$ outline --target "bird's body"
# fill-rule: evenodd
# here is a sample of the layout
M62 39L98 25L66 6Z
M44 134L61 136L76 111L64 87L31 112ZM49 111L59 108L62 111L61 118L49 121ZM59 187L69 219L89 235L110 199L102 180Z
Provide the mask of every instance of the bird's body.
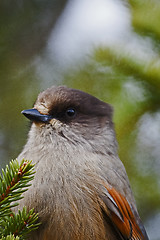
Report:
M87 94L80 91L63 87L53 87L41 93L38 98L34 106L33 112L29 110L23 112L27 117L33 121L29 134L28 140L22 152L17 159L23 159L34 160L36 173L31 188L24 195L24 199L20 201L20 205L25 205L29 208L34 208L39 214L40 220L42 224L38 230L29 237L33 240L101 240L137 239L144 240L148 239L142 224L138 215L134 199L125 169L117 154L117 146L112 121L112 110L109 105Z

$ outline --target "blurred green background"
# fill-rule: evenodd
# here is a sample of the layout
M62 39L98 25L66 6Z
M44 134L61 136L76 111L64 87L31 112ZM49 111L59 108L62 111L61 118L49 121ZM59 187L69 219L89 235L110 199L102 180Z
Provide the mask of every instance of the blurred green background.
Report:
M80 60L75 62L66 67L62 66L55 57L54 62L50 57L47 46L51 33L54 35L53 30L57 20L61 15L67 3L65 0L27 0L5 1L1 0L0 5L0 111L0 163L2 168L10 160L16 158L26 141L27 134L29 127L29 122L19 113L24 109L31 108L39 92L53 85L65 85L85 91L113 105L114 109L114 120L117 137L119 144L119 155L125 166L134 192L140 214L145 224L151 240L156 240L160 239L160 231L158 226L160 225L160 1L152 0L144 0L116 1L122 4L126 8L130 15L130 19L132 34L138 40L138 44L134 44L127 48L125 44L107 45L98 45L86 56L81 56ZM132 35L124 41L127 43L131 41ZM62 21L56 28L60 27L66 21ZM61 54L63 58L63 45Z

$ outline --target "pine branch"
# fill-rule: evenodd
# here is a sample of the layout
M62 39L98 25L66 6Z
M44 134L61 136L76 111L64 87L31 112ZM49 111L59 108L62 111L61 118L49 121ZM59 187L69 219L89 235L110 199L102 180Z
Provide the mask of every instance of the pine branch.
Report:
M3 232L3 236L7 236L8 234L12 233L14 237L18 236L20 240L21 239L25 239L30 231L37 229L40 224L41 223L36 223L38 218L38 215L34 213L34 209L30 210L27 214L27 210L25 206L22 211L20 211L16 214L14 213L10 216L5 217L3 222L1 224L0 228L0 232Z
M25 206L22 211L20 211L16 214L10 209L18 205L17 201L22 198L22 193L26 191L31 184L29 183L34 177L34 170L33 172L34 165L29 161L23 161L19 164L17 160L14 160L10 162L9 166L7 165L5 170L2 169L2 175L0 175L0 240L20 240L25 239L28 233L33 230L37 229L40 224L36 223L39 216L33 212L35 211L32 209L28 212Z
M15 202L22 198L21 194L26 191L31 184L29 184L29 180L30 181L34 178L34 174L33 169L34 165L27 161L22 161L20 165L17 160L11 160L9 167L7 164L5 171L2 168L2 176L0 176L0 219L4 216L9 215L10 213L10 208L19 205Z

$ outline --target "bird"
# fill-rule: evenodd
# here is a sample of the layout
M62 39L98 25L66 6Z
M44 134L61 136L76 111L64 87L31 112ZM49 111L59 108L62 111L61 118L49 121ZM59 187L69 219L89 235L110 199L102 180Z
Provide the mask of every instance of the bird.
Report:
M147 240L149 239L139 215L126 171L124 166L118 155L118 147L113 120L113 110L112 106L85 92L64 86L52 86L39 94L33 108L22 111L22 114L31 121L31 126L28 135L27 141L22 151L18 157L18 162L23 159L32 160L35 165L35 176L29 191L25 192L22 199L19 204L19 209L25 205L29 209L34 208L38 214L41 224L38 230L33 231L30 235L28 239L33 240Z

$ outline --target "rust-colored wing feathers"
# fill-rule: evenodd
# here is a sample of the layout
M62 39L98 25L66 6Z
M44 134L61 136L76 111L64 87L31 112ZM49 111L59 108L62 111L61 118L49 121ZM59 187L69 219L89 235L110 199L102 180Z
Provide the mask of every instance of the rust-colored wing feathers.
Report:
M116 230L118 231L121 238L121 239L130 240L148 240L148 238L144 228L140 221L140 219L138 215L136 217L133 210L126 198L119 193L112 187L107 187L105 186L106 193L105 194L105 198L103 195L102 199L105 204L107 208L107 210L106 214L107 214Z

